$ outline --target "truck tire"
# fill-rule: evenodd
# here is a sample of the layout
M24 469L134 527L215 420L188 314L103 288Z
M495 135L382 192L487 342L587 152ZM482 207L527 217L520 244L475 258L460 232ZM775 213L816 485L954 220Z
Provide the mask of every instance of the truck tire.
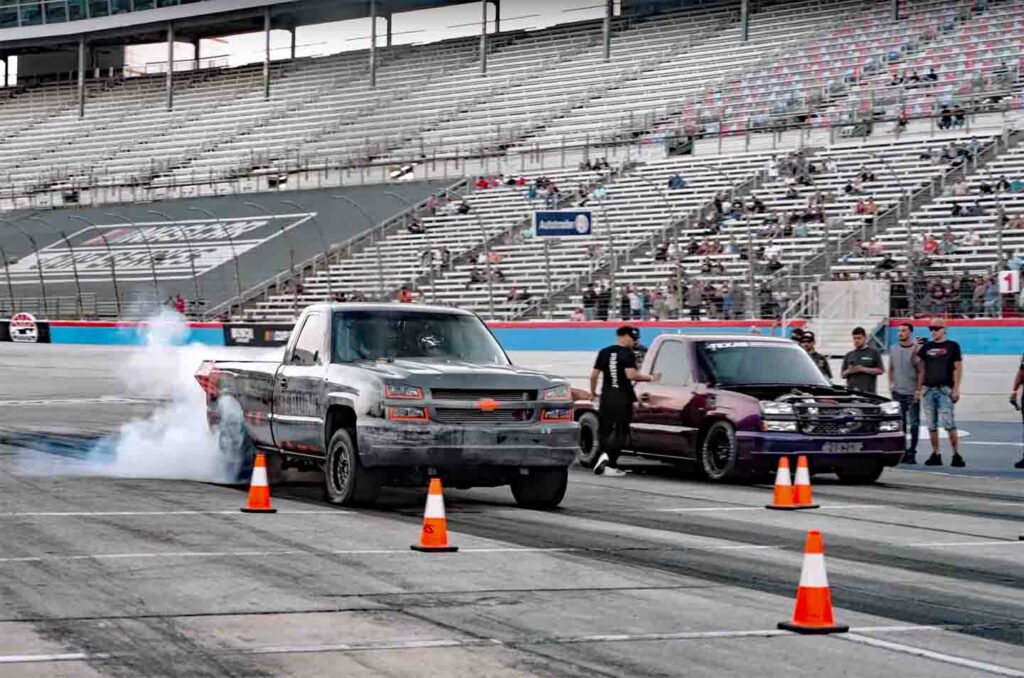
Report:
M594 467L600 454L599 420L597 414L593 412L586 412L577 419L580 426L580 447L578 458L580 465L589 469Z
M354 438L353 432L347 429L340 429L332 435L324 467L325 487L328 501L333 504L346 506L374 503L380 491L380 478L376 472L365 469L360 462Z
M566 493L568 478L568 468L531 468L528 475L518 475L511 485L512 494L519 506L534 509L551 509L559 505Z
M837 469L836 473L841 483L851 485L863 485L875 483L879 479L885 467L879 461L868 461L856 465L845 468Z
M700 476L706 480L714 482L723 482L747 479L750 475L750 470L740 468L734 428L730 423L723 421L717 421L712 424L701 438L697 452L697 469Z

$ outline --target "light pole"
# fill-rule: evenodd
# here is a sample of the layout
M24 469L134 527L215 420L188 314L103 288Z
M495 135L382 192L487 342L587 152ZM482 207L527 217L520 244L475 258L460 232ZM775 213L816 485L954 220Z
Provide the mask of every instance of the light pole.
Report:
M378 283L378 294L381 301L384 301L385 291L382 258L380 247L380 235L377 231L377 227L376 223L363 207L354 200L344 195L335 195L331 197L336 200L340 200L351 205L359 211L366 221L370 229L376 254L376 263Z
M69 240L64 232L58 232L68 248L71 258L72 270L75 282L76 290L76 312L81 320L83 313L83 309L82 294L76 259L74 250ZM39 217L34 215L30 215L23 218L42 224L52 231L52 225ZM59 310L59 302L58 304L58 312Z
M243 295L239 261L233 238L228 228L223 223L220 218L203 208L192 206L187 209L197 212L215 221L220 227L228 241L232 254L232 258L234 263L239 312L241 312L241 308L243 301Z
M121 215L111 212L104 212L104 215L130 223L135 230L139 233L142 238L149 255L151 273L155 296L154 300L158 305L160 302L160 296L158 279L152 247L144 229L140 228L135 222Z
M334 297L330 267L330 250L328 246L324 231L316 214L307 209L294 200L278 200L279 203L292 207L308 214L311 218L319 236L324 254L327 271L327 277L328 297L332 302Z
M609 288L612 295L614 295L615 289L615 276L617 265L617 257L615 249L614 236L611 222L608 215L603 199L594 197L602 213L602 220L607 231L607 235L609 254Z
M115 301L117 312L117 316L120 317L122 312L121 299L117 280L115 256L105 235L94 223L79 215L69 214L68 217L84 223L98 234L104 244L108 254L110 261L112 280L114 288Z
M196 302L199 302L202 298L200 284L195 265L195 255L190 238L185 227L167 214L157 210L147 210L148 213L164 218L169 223L175 225L184 238L189 255L191 272L194 283L194 290Z
M10 271L10 265L6 253L2 247L0 247L0 257L2 257L5 271L5 274L11 306L11 313L15 313L16 303Z
M294 246L291 237L282 223L280 230L285 237L289 248L289 278L291 279L293 288L293 313L297 316L298 296L297 283L295 271L295 255ZM270 221L275 215L263 206L251 201L243 202L244 205L259 211Z
M29 240L36 258L36 265L41 289L43 317L47 316L47 308L48 304L42 262L39 255L39 250L36 240L26 231L19 226L14 222L7 219L0 218L0 222L5 223L9 225L21 233L25 238Z

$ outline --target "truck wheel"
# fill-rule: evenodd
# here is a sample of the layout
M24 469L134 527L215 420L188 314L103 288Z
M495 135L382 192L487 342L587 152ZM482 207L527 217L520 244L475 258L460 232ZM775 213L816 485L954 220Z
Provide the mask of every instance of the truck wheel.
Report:
M587 468L593 468L600 454L599 418L595 412L586 412L577 420L580 425L580 436L578 460L581 465Z
M340 429L332 435L324 468L325 484L328 502L338 505L350 505L374 503L380 491L380 478L376 472L365 469L360 463L352 432L346 429Z
M511 485L512 494L518 505L525 508L540 509L550 509L558 506L563 499L566 492L568 479L568 468L532 468L528 475L518 475Z
M842 484L857 485L872 484L878 480L884 470L884 466L879 461L869 461L849 467L839 469L835 472Z
M712 424L700 441L697 459L697 469L701 476L707 480L717 482L741 479L746 479L749 475L749 470L739 469L738 452L735 437L735 431L732 425L723 421L719 421Z

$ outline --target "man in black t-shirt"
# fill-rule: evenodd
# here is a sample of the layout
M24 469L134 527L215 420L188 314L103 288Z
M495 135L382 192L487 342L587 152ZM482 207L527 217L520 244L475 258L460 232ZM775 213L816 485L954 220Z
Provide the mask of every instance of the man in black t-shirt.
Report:
M801 331L799 342L821 372L830 382L834 378L827 358L816 351L816 337L814 333L809 331Z
M861 327L856 327L852 333L853 342L855 348L844 356L841 376L845 379L847 387L851 389L869 393L877 393L877 377L884 372L883 361L878 351L867 346L867 338L866 331Z
M628 442L634 404L637 400L633 387L633 381L649 382L657 380L657 375L651 376L639 374L634 350L639 340L639 330L629 325L618 328L616 344L606 347L598 353L590 379L591 400L596 400L598 379L602 380L599 410L599 435L602 452L594 469L595 474L615 477L625 475L617 466L618 457L622 449Z
M1010 396L1010 403L1024 415L1024 392L1021 391L1022 386L1024 386L1024 356L1022 356L1021 363L1015 377L1013 387ZM1013 466L1018 469L1024 469L1024 454L1021 459ZM1020 397L1018 400L1018 393Z
M963 370L962 353L959 344L946 338L946 322L940 318L933 318L929 325L932 339L923 343L917 352L915 360L918 367L918 381L917 398L922 402L924 418L928 425L932 454L924 463L929 466L942 465L938 430L942 428L947 431L953 451L951 466L964 468L965 462L959 451L958 431L955 420L954 407L960 398L960 388Z

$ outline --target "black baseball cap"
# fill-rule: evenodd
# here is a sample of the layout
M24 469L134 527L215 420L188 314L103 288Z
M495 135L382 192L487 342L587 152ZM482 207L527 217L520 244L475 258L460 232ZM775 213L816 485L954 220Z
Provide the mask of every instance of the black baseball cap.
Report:
M796 342L801 342L802 338L806 333L802 328L797 327L792 330L791 335L792 340Z
M801 335L800 342L812 342L816 341L816 337L814 333L809 331L803 331Z
M618 336L629 336L636 341L640 340L640 329L630 325L626 325L618 328L616 334Z

